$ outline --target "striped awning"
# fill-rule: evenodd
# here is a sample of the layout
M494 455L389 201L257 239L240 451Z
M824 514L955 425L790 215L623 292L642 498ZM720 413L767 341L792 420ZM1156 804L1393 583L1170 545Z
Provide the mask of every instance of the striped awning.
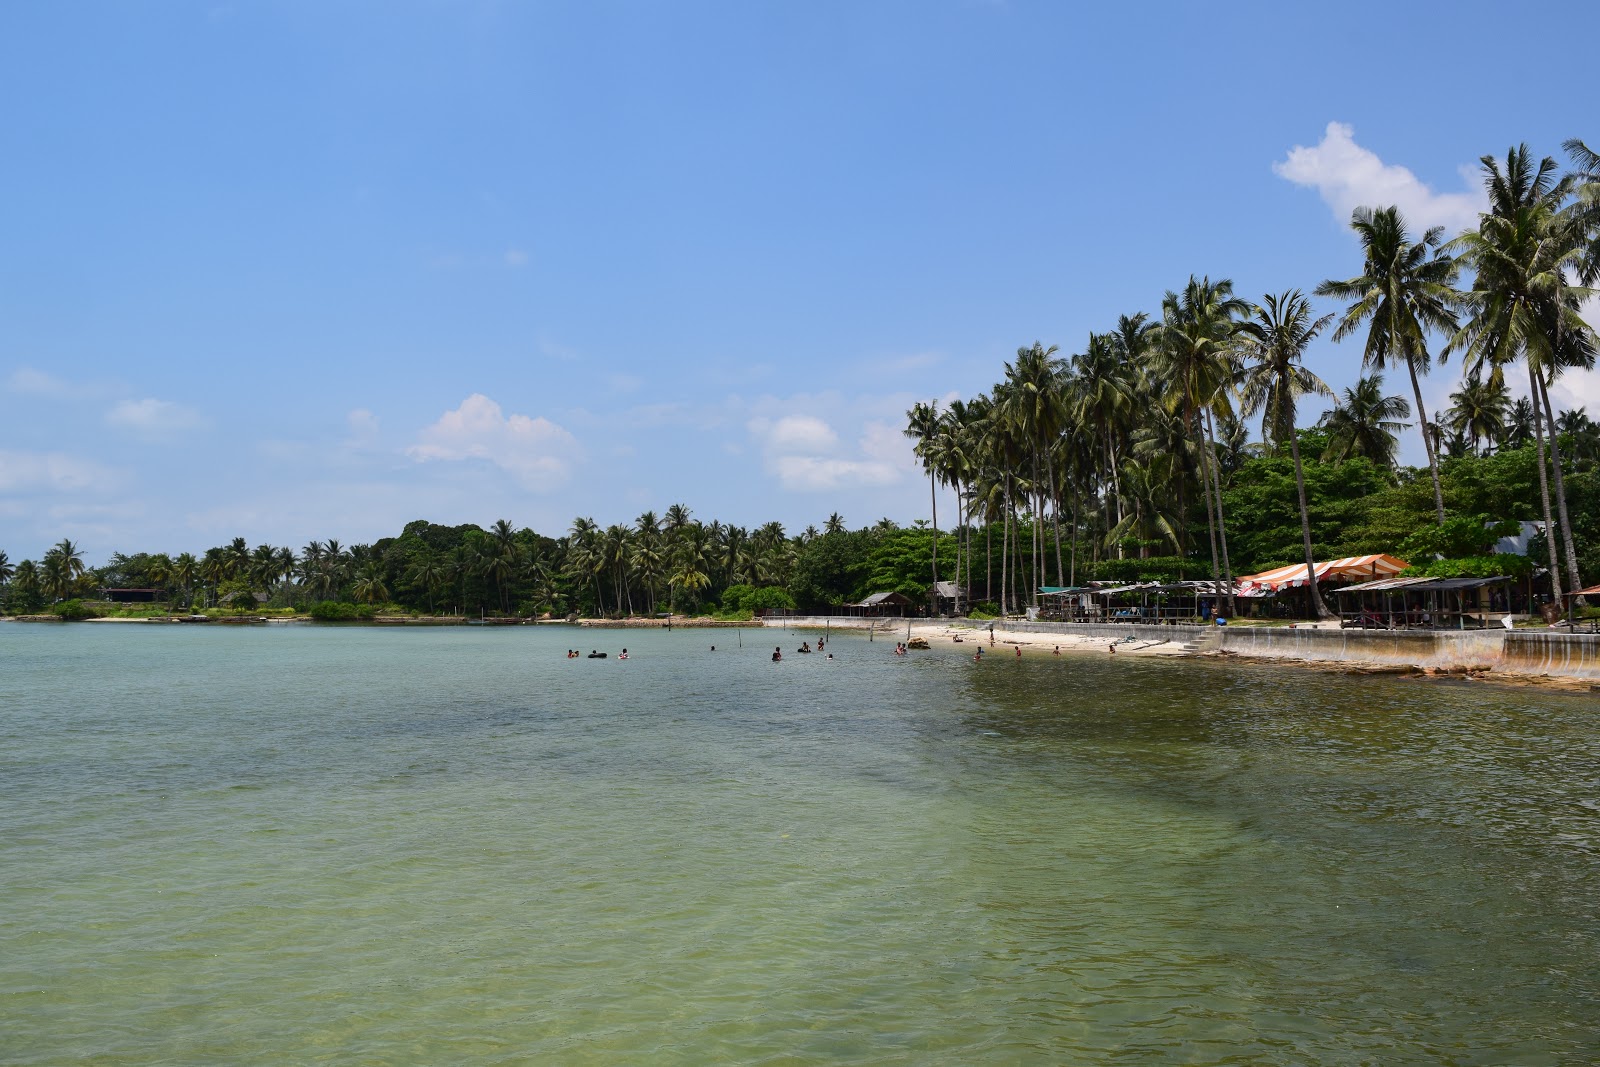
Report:
M1396 576L1408 566L1407 562L1386 554L1374 554L1328 561L1316 562L1314 566L1316 582L1336 581L1367 581ZM1242 591L1248 593L1255 590L1272 591L1306 585L1308 568L1303 564L1293 564L1238 579Z

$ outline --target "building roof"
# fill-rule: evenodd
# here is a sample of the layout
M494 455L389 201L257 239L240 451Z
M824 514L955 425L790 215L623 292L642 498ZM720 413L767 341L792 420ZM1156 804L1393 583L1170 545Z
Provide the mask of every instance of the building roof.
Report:
M1397 575L1410 564L1388 554L1372 554L1314 563L1316 581L1353 581L1391 577ZM1306 565L1302 563L1284 566L1238 579L1241 591L1248 595L1253 590L1277 591L1285 588L1303 586L1307 583Z
M960 591L957 583L950 581L940 581L934 583L933 590L938 597L944 599L955 599Z
M1488 585L1509 582L1511 578L1503 576L1484 578L1439 578L1415 577L1382 579L1339 588L1334 591L1341 594L1348 593L1381 592L1403 590L1410 592L1428 592L1451 591L1480 588Z
M871 594L855 606L862 607L873 607L885 604L910 605L913 601L898 592L890 591Z

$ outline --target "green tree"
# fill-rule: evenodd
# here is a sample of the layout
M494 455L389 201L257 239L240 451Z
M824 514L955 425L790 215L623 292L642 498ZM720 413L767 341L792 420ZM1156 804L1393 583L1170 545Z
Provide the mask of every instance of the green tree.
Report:
M1359 379L1355 386L1345 389L1341 399L1318 422L1329 433L1329 447L1322 460L1339 462L1354 456L1365 456L1381 466L1394 469L1398 443L1397 434L1409 424L1403 421L1410 416L1410 406L1402 397L1383 395L1383 375L1377 374Z
M1455 243L1476 275L1466 300L1470 316L1450 342L1464 351L1470 373L1492 372L1521 360L1526 365L1534 411L1534 435L1538 447L1553 590L1562 593L1558 542L1550 510L1550 488L1544 473L1544 436L1548 425L1555 485L1556 513L1560 515L1568 577L1574 590L1581 584L1565 495L1563 471L1546 384L1565 368L1594 366L1595 336L1580 314L1579 304L1590 291L1571 283L1570 275L1581 268L1585 249L1582 230L1563 208L1572 188L1572 179L1558 177L1556 162L1548 156L1535 165L1526 144L1509 150L1503 166L1492 156L1481 157L1490 209L1481 215L1478 228L1461 235Z
M1382 371L1395 362L1404 363L1410 376L1419 426L1422 430L1433 484L1437 519L1441 524L1446 520L1437 452L1427 432L1428 420L1418 378L1432 366L1426 338L1431 331L1451 336L1458 327L1455 312L1461 298L1455 288L1460 266L1442 246L1443 227L1430 228L1418 242L1410 240L1404 218L1396 207L1362 208L1353 211L1351 225L1358 236L1364 255L1363 273L1350 279L1324 281L1315 293L1351 301L1332 337L1339 342L1367 324L1364 364Z
M1306 500L1305 482L1295 425L1296 397L1308 393L1327 395L1332 392L1323 381L1303 365L1304 348L1335 318L1331 314L1314 320L1310 303L1297 289L1279 295L1267 294L1264 305L1254 308L1251 319L1242 325L1248 367L1243 382L1244 406L1247 413L1261 412L1263 438L1275 444L1288 441L1294 465L1311 607L1317 618L1332 618L1332 613L1324 606L1315 578L1310 520Z

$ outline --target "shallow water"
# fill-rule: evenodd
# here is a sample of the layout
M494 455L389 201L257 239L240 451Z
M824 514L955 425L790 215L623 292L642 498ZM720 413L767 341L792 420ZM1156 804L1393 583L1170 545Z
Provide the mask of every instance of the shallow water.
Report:
M0 1063L335 1063L1560 1064L1600 1059L1600 700L1190 661L1072 658L975 662L943 650L895 660L888 645L840 635L822 656L767 658L801 637L734 631L586 632L557 628L187 627L0 625ZM628 662L563 659L575 642L633 653Z

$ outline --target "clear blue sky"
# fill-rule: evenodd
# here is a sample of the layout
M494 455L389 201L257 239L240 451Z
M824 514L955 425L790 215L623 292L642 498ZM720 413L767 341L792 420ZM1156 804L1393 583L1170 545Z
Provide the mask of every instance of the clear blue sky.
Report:
M375 540L414 518L487 524L500 516L557 535L580 513L608 524L682 500L701 518L802 527L838 509L852 525L927 516L926 490L898 433L912 401L982 391L1017 347L1039 339L1073 352L1120 313L1152 309L1192 272L1231 277L1247 298L1356 271L1347 207L1382 195L1429 219L1470 218L1476 192L1462 170L1520 140L1554 155L1565 137L1600 140L1592 93L1571 64L1503 65L1515 33L1594 41L1600 10L1567 6L1557 27L1491 4L1146 6L924 0L918 3L666 4L221 3L6 5L0 15L0 541L15 561L70 535L97 561L113 550L197 550L236 536L298 546L310 539ZM1312 362L1335 386L1352 382L1359 353L1327 344ZM1428 389L1448 393L1453 367Z

